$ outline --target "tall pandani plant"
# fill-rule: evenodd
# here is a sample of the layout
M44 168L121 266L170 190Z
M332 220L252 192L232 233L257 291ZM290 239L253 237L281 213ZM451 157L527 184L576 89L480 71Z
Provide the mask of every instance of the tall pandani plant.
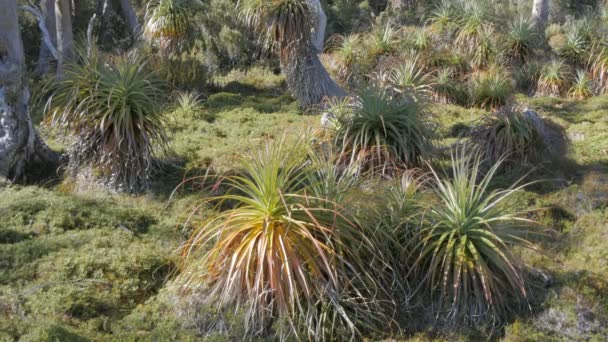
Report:
M47 103L48 122L63 133L69 144L70 170L77 172L85 168L91 168L94 174L112 189L128 191L136 191L147 187L150 175L157 165L158 159L170 152L168 137L165 130L166 120L162 112L165 95L164 84L148 66L146 61L135 55L126 55L117 57L111 60L105 58L93 47L89 52L80 49L80 62L66 65L64 75L59 81L50 84L51 95Z
M352 176L324 166L323 158L310 162L304 149L298 144L292 146L282 141L272 142L268 141L259 149L252 152L241 160L241 173L222 179L228 191L224 194L209 199L209 203L228 204L230 209L218 212L200 225L182 247L182 272L177 281L183 295L200 296L201 300L214 306L221 312L232 310L243 313L247 333L251 336L268 334L271 325L282 338L289 336L330 339L337 336L358 336L364 331L384 326L391 318L384 313L391 301L382 302L382 274L370 266L370 259L383 260L382 251L378 250L370 235L357 222L347 208L341 206L333 200L339 200L344 186L351 185ZM326 184L330 180L336 180L339 184Z
M524 214L517 212L509 200L527 184L516 183L504 190L492 190L491 183L500 165L500 161L493 165L486 173L482 173L482 160L462 149L452 153L451 159L452 177L444 177L431 168L433 179L431 183L432 190L438 201L429 206L424 227L420 230L417 245L412 249L417 257L414 267L421 279L419 291L424 291L432 298L437 315L451 322L465 322L472 323L503 319L509 311L521 305L526 306L530 297L525 264L512 249L516 247L533 249L537 248L527 238L535 229L536 223L526 218Z

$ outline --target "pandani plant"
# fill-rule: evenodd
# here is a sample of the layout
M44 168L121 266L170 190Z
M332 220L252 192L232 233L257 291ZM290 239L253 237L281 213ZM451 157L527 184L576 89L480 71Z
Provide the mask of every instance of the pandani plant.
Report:
M196 296L221 312L232 311L242 313L248 336L266 336L272 328L281 337L328 339L344 336L356 337L367 331L376 331L389 324L391 302L383 293L382 270L370 266L371 260L383 260L382 252L375 244L375 237L359 224L350 211L336 202L344 188L353 184L353 175L349 171L326 167L323 156L310 164L305 147L298 143L291 145L282 140L266 141L260 149L253 150L240 161L240 173L219 178L228 192L208 199L206 203L217 203L217 208L228 208L211 216L195 229L181 248L183 260L181 273L176 282L182 295Z
M430 185L437 200L428 206L424 223L418 234L418 238L412 240L411 255L416 256L413 268L419 279L418 291L426 293L433 301L433 308L437 316L453 323L462 322L473 324L490 321L501 322L511 311L527 304L530 298L526 266L514 251L514 247L537 249L527 238L537 224L526 218L525 213L517 212L509 202L514 195L527 185L518 182L503 190L492 190L491 182L499 167L501 160L491 166L487 172L482 171L482 159L462 149L451 154L452 177L444 177L431 167L432 179Z
M93 169L93 174L112 189L127 191L137 191L146 188L151 174L158 165L158 160L170 152L168 137L165 130L167 120L163 114L163 106L166 92L164 84L144 60L134 54L118 56L111 59L103 57L94 47L88 52L84 49L79 50L79 61L66 65L63 77L56 82L50 84L51 95L47 103L48 123L63 133L69 145L68 150L70 170L76 173L87 168Z

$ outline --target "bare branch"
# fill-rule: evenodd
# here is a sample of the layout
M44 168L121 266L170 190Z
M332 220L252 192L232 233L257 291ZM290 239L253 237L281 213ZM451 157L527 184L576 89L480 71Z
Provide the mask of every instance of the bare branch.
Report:
M45 26L44 19L45 19L42 13L36 8L32 6L24 5L18 7L21 9L27 11L33 14L38 20L38 26L42 33L44 42L54 58L61 64L61 57L53 44L49 33Z

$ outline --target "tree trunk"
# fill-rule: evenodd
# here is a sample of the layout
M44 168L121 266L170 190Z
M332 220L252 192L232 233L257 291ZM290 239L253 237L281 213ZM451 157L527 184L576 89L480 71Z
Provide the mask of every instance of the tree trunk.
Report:
M313 106L322 104L326 98L337 97L343 97L347 95L345 91L332 79L320 61L315 47L311 46L306 48L294 49L282 52L281 67L286 76L286 81L289 89L293 96L300 102L300 106L307 108Z
M319 53L323 52L325 37L325 33L327 21L327 17L326 16L319 0L309 0L311 7L316 11L315 20L314 36L313 45L315 46Z
M55 0L41 0L41 9L44 16L44 25L50 36L52 45L57 47L57 38L55 16ZM35 72L36 74L41 75L46 74L49 70L49 63L51 59L53 59L52 55L48 47L43 38L41 38L41 43L38 62Z
M545 27L548 21L549 15L549 0L533 0L532 19L536 27L541 30Z
M122 13L124 17L127 22L129 29L133 38L137 37L139 35L140 25L138 21L137 17L131 3L131 0L120 0L121 10L122 8Z
M312 29L314 34L309 42L293 42L281 47L280 54L280 61L282 70L286 76L286 80L289 90L296 99L300 102L300 106L306 108L322 104L326 98L337 97L343 97L348 94L333 80L325 69L318 56L323 50L325 32L327 19L321 5L320 0L308 0L310 5L316 13L313 23L315 25Z
M56 0L56 5L55 9L56 17L57 44L58 50L61 55L64 62L69 60L73 57L74 51L74 42L72 26L71 11L71 4L70 0Z
M16 0L0 0L0 48L0 177L14 181L22 177L27 164L35 159L43 161L50 161L56 157L45 145L36 133L28 111L29 91L24 79L25 65L25 60L22 41L19 30Z

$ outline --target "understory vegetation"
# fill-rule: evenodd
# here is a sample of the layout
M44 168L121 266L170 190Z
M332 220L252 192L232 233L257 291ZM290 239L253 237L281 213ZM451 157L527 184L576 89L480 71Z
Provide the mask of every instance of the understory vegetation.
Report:
M337 1L316 3L312 0L240 1L159 0L134 6L142 27L128 36L125 19L115 16L74 20L74 31L84 36L73 59L50 64L54 73L40 74L29 64L32 122L50 148L60 153L59 167L37 167L21 182L0 181L0 341L232 341L236 340L559 341L604 341L608 337L608 2L552 0L548 22L539 26L531 15L532 1ZM38 55L37 21L26 13L20 14L28 60ZM76 13L95 13L92 1L76 2ZM318 40L318 21L327 14L326 34Z

